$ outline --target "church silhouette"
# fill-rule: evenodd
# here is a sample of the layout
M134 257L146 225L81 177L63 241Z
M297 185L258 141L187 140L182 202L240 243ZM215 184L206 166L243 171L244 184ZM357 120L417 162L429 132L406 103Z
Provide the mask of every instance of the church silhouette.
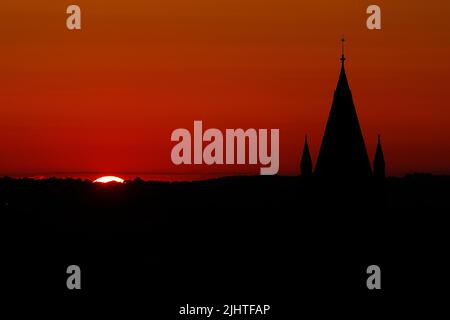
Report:
M331 108L314 172L308 145L306 137L300 166L302 176L314 176L326 178L367 178L372 176L381 177L385 177L385 163L381 143L380 136L378 136L378 142L372 170L358 118L345 70L344 39L342 39L342 44L341 69Z

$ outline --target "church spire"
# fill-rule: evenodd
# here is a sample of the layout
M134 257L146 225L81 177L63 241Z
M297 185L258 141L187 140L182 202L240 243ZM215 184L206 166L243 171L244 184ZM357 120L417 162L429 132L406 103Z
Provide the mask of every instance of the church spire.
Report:
M344 38L342 41L341 69L332 104L319 153L315 169L315 175L323 177L337 177L344 178L353 177L357 178L368 177L372 176L372 171L355 107L353 101L351 91L347 79L344 66L345 57L344 54Z
M374 176L380 178L384 178L385 176L385 163L383 151L382 149L380 135L378 135L378 141L375 154L373 166L374 166Z
M302 157L300 165L301 171L301 176L306 177L312 176L312 162L310 154L308 145L307 136L305 136L305 140L304 145Z

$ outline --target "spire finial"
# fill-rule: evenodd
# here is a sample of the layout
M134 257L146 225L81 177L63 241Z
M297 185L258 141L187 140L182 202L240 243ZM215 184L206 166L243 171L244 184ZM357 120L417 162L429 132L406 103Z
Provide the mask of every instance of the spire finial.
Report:
M344 48L345 38L346 37L342 36L341 41L342 45L341 43L342 47L342 55L340 60L341 60L343 64L345 60L344 52Z
M381 136L379 133L378 135L378 142L379 144L381 140Z
M307 143L308 137L309 136L305 135L305 145Z

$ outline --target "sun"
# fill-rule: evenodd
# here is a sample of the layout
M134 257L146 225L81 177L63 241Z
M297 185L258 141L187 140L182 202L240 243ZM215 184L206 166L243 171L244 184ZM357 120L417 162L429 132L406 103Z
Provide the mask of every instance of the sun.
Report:
M114 176L104 176L99 178L95 180L94 179L94 183L108 183L113 182L120 183L124 183L124 180L118 177Z

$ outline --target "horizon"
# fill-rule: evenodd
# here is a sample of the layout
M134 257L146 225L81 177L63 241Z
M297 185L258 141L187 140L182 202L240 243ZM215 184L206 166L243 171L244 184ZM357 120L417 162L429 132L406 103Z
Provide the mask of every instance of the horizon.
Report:
M62 180L66 179L88 181L94 182L96 179L107 176L113 176L123 179L125 182L132 181L139 179L145 182L198 182L228 178L244 177L265 177L258 174L252 173L229 174L219 173L202 174L188 173L168 173L164 174L140 173L63 173L58 173L35 174L17 175L0 175L0 179L10 178L18 180L23 179L37 180L35 181L54 179ZM403 175L395 176L390 175L385 177L387 179L400 179L412 176L450 177L450 174L425 172L408 172ZM277 174L276 177L297 178L301 177L301 175L289 175ZM271 176L267 176L269 180Z

